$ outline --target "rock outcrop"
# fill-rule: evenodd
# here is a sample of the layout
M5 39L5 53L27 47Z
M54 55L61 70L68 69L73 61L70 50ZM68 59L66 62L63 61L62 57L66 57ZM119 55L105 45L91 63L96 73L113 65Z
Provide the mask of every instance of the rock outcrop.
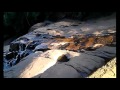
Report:
M105 64L108 61L112 58L116 56L116 43L115 45L116 39L116 33L114 32L114 33L107 29L110 29L115 31L115 27L112 23L110 27L103 26L101 30L100 26L99 28L99 22L98 22L96 27L95 27L94 23L91 24L92 30L89 29L87 33L84 28L84 25L87 25L87 23L82 23L79 21L67 20L63 21L65 20L54 23L52 23L45 25L41 26L41 23L39 28L33 28L35 25L34 25L28 34L22 36L10 43L9 50L4 51L4 77L7 78L77 78L81 78L86 77L98 68ZM94 32L97 27L98 31L102 33L100 34L93 34ZM108 32L102 34L103 28L104 27L105 32L106 31ZM38 24L35 26L39 26L39 24ZM100 24L101 26L101 22L100 20Z
M16 65L12 67L8 70L4 72L4 76L5 78L31 78L34 77L39 74L43 73L45 71L50 67L54 65L57 63L57 61L60 61L60 62L67 62L68 59L72 58L72 57L79 56L79 53L76 52L68 51L67 50L48 50L48 51L46 51L44 54L43 52L40 51L38 51L32 54L31 54L21 60L21 62L20 62ZM67 58L62 57L61 59L60 58L62 55L65 55ZM60 61L60 60L63 60L62 58L64 58L64 61ZM66 59L67 59L67 60Z
M59 63L51 67L42 74L41 75L37 75L37 77L42 78L84 78L91 74L94 71L98 68L99 68L103 65L105 64L106 60L111 60L109 59L115 57L116 53L116 48L114 47L105 47L107 46L103 47L99 49L98 49L95 51L88 51L85 53L80 53L80 55L78 56L73 57L67 62L61 64L61 62L59 65ZM89 53L95 53L93 54L87 54Z

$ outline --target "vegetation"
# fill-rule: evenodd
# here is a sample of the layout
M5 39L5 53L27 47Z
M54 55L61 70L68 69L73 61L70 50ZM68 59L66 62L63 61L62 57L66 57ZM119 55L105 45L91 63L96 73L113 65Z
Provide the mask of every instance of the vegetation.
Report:
M4 25L4 29L5 27L4 34L4 40L10 37L15 35L20 36L27 33L30 27L35 24L39 22L43 22L45 20L55 21L66 18L81 20L86 20L91 18L95 18L108 15L112 14L114 12L4 12L3 16L4 22L3 21Z

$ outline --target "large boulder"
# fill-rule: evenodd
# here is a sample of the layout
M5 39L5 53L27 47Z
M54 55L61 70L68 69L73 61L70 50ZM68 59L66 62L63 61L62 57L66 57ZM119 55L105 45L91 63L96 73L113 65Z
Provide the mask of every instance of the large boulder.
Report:
M60 64L59 63L53 66L47 70L42 74L41 74L36 77L45 78L76 78L80 77L78 78L82 77L84 78L91 74L91 73L99 68L103 65L105 64L106 60L107 57L107 60L111 60L109 59L112 58L116 56L116 48L114 47L110 47L104 46L106 47L103 47L99 49L96 49L98 50L91 52L93 51L88 51L85 53L80 53L80 55L78 56L73 57L67 62ZM101 54L102 51L105 54ZM94 54L92 53L94 52Z
M20 62L16 65L5 71L4 72L4 77L7 78L31 78L42 73L52 66L56 64L58 60L62 60L61 61L63 60L63 62L66 61L62 59L69 59L76 56L79 56L79 53L65 50L49 50L45 52L44 53L40 51L38 51L34 53L29 55L21 60L21 62ZM67 58L62 57L61 59L58 57L64 56L62 55L66 55Z
M66 64L56 64L56 65L50 68L46 71L44 71L46 72L41 75L36 76L35 78L81 78L81 74L80 76L79 72L76 72L78 71L73 68L73 67L65 65Z

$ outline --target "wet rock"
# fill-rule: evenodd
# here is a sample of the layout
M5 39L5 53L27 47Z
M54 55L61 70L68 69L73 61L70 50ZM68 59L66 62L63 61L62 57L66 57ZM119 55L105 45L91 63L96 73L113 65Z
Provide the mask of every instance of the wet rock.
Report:
M26 45L22 43L20 43L19 46L21 51L24 51L26 47Z
M19 63L21 59L20 54L18 54L18 56L16 58L15 64Z
M63 55L58 58L58 62L68 62L69 60L67 56L65 55Z
M80 49L80 46L79 45L75 45L75 43L70 43L70 45L66 47L66 50L72 51L76 51Z
M8 52L10 53L6 54L5 58L8 60L13 59L11 58L16 58L17 54L17 52Z
M40 56L42 52L36 52L38 53L33 53L30 55L22 59L25 59L21 61L23 62L20 62L14 66L10 68L10 71L5 71L4 73L4 77L9 78L31 78L41 73L42 73L47 69L52 66L56 63L56 61L49 58L40 57Z
M36 34L37 37L41 36L41 34Z
M11 43L10 46L9 52L10 50L10 52L15 51L19 51L19 43Z
M9 64L12 68L13 65L11 61Z
M27 46L27 49L33 50L35 47L35 45L31 45Z
M27 49L34 50L35 48L39 43L35 41L34 41L30 43L29 44L26 48Z
M10 45L7 45L3 47L3 51L5 52L9 52Z
M58 35L56 35L52 37L56 38L65 38L65 36Z
M26 52L25 50L21 56L21 58L23 58L29 55L30 53L27 49Z
M46 34L42 34L41 37L42 38L50 39L51 38L52 40L53 36L52 35Z
M19 42L14 42L10 44L10 49L9 50L10 52L14 51L18 51L21 50L19 51L24 51L26 47L27 43Z
M69 47L70 43L66 43L66 44L60 46L59 49L64 50L68 45Z
M48 49L48 44L47 43L43 43L39 45L38 44L35 48L35 51L38 50Z
M17 41L24 40L24 41L28 41L30 40L26 37L21 37L15 40Z
M67 55L67 51L65 50L61 51L63 50L48 50L48 51L43 53L43 52L38 51L27 56L20 61L22 62L20 62L14 66L10 68L10 70L9 71L5 71L4 73L4 77L7 78L30 78L35 77L35 76L40 74L47 70L49 68L57 63L59 56L61 56L66 53ZM66 56L70 58L71 57L73 57L75 54L72 54L76 52L72 52L69 51L70 56L68 55L69 56ZM75 71L74 69L73 72L70 76L72 75L73 76L75 75L74 72L77 73L76 69ZM71 70L72 69L69 69L69 74ZM78 53L76 53L76 55L77 57L78 55ZM62 69L64 67L61 67L61 71ZM52 52L54 53L51 53ZM79 76L79 73L78 74Z
M13 53L11 52L7 54L5 58L8 60L12 59L13 57Z
M57 40L53 42L49 45L48 44L48 48L53 49L65 49L65 47L67 47L69 45L68 42L64 42L58 41Z

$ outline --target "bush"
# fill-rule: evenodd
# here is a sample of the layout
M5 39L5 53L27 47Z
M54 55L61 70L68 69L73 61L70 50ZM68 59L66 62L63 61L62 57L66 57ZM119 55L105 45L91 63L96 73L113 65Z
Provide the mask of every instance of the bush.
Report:
M4 23L5 30L4 31L4 35L12 36L17 34L19 36L27 33L30 27L35 24L41 22L45 21L43 20L48 20L55 21L66 18L75 19L82 20L86 20L91 18L95 18L103 16L106 16L111 14L114 12L4 12L3 18L4 20L3 24Z

